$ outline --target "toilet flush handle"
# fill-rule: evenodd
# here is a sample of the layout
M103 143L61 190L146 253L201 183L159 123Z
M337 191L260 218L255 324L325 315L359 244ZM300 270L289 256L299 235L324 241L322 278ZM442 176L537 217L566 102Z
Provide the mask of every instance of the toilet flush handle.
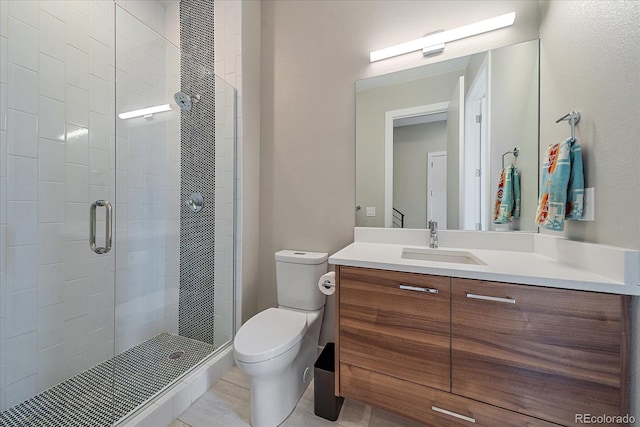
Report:
M303 383L306 384L309 382L310 378L310 368L308 367L306 367L304 372L303 375Z

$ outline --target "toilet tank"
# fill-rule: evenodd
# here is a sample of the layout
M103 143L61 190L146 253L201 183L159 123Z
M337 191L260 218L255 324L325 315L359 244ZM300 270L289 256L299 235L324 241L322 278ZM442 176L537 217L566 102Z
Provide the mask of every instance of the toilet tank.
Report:
M282 250L275 253L278 305L286 307L304 310L317 310L323 307L326 301L326 297L319 289L317 285L320 276L327 272L327 262L328 254L316 252L287 250Z

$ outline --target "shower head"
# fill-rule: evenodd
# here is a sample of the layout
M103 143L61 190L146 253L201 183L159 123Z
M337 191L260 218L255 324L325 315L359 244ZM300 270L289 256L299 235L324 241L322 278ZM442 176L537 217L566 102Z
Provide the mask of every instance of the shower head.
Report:
M175 101L182 111L191 111L193 104L197 103L200 99L200 95L190 96L183 92L178 92L174 94L174 99Z

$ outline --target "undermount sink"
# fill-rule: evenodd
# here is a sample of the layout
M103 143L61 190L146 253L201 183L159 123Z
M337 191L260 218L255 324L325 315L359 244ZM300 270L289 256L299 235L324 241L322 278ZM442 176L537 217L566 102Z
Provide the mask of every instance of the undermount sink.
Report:
M405 259L440 262L480 265L486 265L482 260L470 253L465 251L444 250L435 248L403 248L401 257Z

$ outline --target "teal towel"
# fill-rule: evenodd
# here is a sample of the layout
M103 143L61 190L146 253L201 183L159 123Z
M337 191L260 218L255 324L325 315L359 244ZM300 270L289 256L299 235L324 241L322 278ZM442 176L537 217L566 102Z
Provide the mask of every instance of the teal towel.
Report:
M582 163L581 148L578 142L574 139L569 139L565 141L548 147L544 159L540 189L540 196L536 216L536 223L544 228L556 231L563 231L565 219L574 219L582 217L584 204L584 179Z
M565 219L579 219L583 217L584 211L584 176L581 149L580 145L575 139L572 145L570 156L571 169L568 187L566 210L566 214Z
M494 210L494 223L499 224L509 223L512 218L519 218L520 214L520 182L518 169L513 164L502 170L499 183Z
M513 218L520 218L521 197L520 184L520 175L518 169L513 165L513 178L512 176L513 184L513 193L514 201Z

